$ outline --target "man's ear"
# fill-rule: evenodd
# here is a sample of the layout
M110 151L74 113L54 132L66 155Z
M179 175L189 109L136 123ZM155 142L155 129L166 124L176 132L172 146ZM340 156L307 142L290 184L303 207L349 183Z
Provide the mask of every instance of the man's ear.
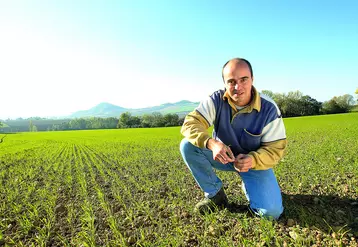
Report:
M252 76L252 84L254 80L254 76Z

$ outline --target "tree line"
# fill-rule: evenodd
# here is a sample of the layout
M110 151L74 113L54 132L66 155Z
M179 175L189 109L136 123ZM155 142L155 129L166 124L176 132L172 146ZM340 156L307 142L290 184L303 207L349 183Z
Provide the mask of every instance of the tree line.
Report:
M96 117L88 118L78 118L63 122L59 124L55 124L47 130L51 131L72 130L101 129L131 128L143 128L162 127L179 126L183 124L184 118L180 118L177 114L168 114L162 115L161 113L155 112L151 114L146 114L142 116L134 116L128 112L120 114L119 118L109 117L111 118L100 118ZM28 129L31 131L35 128L31 121Z
M143 128L162 127L179 126L183 125L184 117L180 117L176 114L163 114L156 112L139 116L134 116L128 112L120 114L119 118L112 117L108 118L101 118L97 117L87 118L68 119L61 122L57 119L55 123L40 124L40 122L51 122L51 120L32 118L29 119L28 126L23 129L20 125L16 131L47 131L74 130L97 129L135 128ZM303 95L303 93L299 91L290 92L286 94L282 93L274 93L268 90L264 90L261 92L272 98L277 104L281 112L283 117L290 117L316 115L326 114L345 113L350 111L354 105L358 106L358 88L355 92L357 98L355 102L353 95L346 94L341 96L336 96L329 100L324 102L320 102L308 95ZM0 120L0 128L3 125ZM39 121L39 123L34 124L35 121Z
M142 128L161 127L165 127L178 126L182 125L184 121L184 117L180 118L177 114L168 114L162 115L161 113L155 112L151 114L146 114L142 116L132 116L131 113L127 112L126 113L122 113L119 118L117 128L137 128L144 127Z
M75 130L96 129L113 129L117 128L118 120L118 118L111 117L109 118L105 118L94 117L90 118L78 118L70 120L68 120L58 124L53 124L48 130L52 131L71 130Z
M261 92L271 97L275 101L279 108L283 117L309 116L312 115L329 114L344 113L349 112L356 103L352 95L347 94L340 96L336 96L329 100L330 101L320 102L313 98L308 95L303 95L303 93L299 91L290 92L286 94L282 93L274 93L268 90L264 90ZM356 92L357 94L358 88Z
M274 93L268 90L263 90L262 93L267 95L273 99L277 104L281 112L283 117L288 117L305 116L326 114L345 113L350 111L355 104L354 96L347 94L340 96L336 96L328 101L322 103L313 98L298 91L290 92L286 94L280 93ZM167 114L163 115L157 112L140 116L134 116L129 112L120 114L119 119L115 118L91 118L85 119L81 118L72 120L68 122L58 125L54 125L51 130L68 130L91 129L103 129L126 128L145 128L160 127L181 126L184 121L184 117L180 117L176 114Z

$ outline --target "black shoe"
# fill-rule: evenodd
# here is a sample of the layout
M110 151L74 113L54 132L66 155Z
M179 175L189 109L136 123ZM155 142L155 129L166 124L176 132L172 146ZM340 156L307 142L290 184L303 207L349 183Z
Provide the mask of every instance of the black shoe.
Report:
M198 203L197 203L195 207L195 211L200 213L203 214L212 212L216 210L217 208L222 207L226 207L228 204L228 200L223 188L221 188L218 193L214 196L210 198L206 198Z

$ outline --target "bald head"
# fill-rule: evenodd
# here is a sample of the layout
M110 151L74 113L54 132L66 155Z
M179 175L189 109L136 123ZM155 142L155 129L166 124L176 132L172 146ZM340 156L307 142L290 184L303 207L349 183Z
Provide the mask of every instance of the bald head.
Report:
M250 62L243 58L234 58L228 61L223 65L222 72L222 77L224 82L225 82L224 77L224 70L228 69L231 70L237 68L244 68L248 67L249 70L251 75L251 79L253 76L253 72L252 67L250 63Z
M251 65L247 60L239 58L235 58L228 61L223 67L222 71L222 75L226 91L234 103L238 106L244 106L248 105L252 97L252 85L254 80Z

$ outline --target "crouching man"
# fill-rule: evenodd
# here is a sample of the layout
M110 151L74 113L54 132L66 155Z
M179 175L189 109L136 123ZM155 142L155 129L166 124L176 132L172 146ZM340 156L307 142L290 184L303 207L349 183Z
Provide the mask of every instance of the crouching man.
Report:
M242 182L242 188L250 204L250 209L256 214L263 217L276 219L283 213L282 199L280 189L272 168L277 164L282 157L287 145L285 129L279 108L272 99L259 93L253 86L253 73L251 65L247 60L240 58L233 58L223 66L222 75L226 90L218 90L202 101L197 108L186 116L181 132L185 136L180 145L180 150L184 160L197 183L204 192L205 199L196 205L196 210L202 213L212 210L218 206L226 206L228 202L227 197L224 191L222 182L213 169L236 172L240 175ZM213 138L209 136L207 129L214 124Z

